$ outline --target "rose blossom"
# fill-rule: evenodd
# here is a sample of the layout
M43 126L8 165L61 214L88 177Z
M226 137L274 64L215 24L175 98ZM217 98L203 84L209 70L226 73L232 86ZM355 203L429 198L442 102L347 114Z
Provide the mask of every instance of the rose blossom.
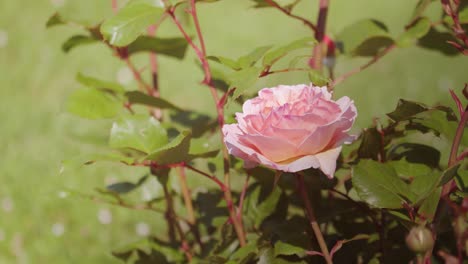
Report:
M336 167L336 161L341 151L342 143L349 143L355 138L347 133L354 122L357 115L356 108L353 101L345 96L336 101L331 99L331 94L326 87L319 87L311 85L282 85L272 88L265 88L259 91L259 96L244 102L242 113L236 113L237 124L224 125L222 129L225 143L230 154L243 159L246 168L251 168L259 164L278 170L289 172L296 172L313 167L319 169L330 178L333 177Z

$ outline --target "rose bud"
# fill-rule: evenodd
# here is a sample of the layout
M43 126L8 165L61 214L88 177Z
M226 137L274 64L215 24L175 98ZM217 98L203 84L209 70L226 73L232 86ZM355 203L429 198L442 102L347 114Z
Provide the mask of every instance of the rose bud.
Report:
M282 85L272 88L265 88L259 91L259 96L244 102L242 113L236 113L236 119L239 123L224 125L222 129L225 143L230 154L243 159L245 168L251 168L260 164L278 170L286 172L296 172L310 168L319 169L330 178L334 176L336 161L341 151L342 144L351 142L356 138L348 134L357 116L356 107L351 99L345 96L335 101L325 87L318 87L311 85L296 85L290 86Z
M422 254L426 252L431 249L434 245L434 239L431 231L427 228L423 226L418 226L412 228L409 233L406 237L406 243L409 249L415 253L420 254Z

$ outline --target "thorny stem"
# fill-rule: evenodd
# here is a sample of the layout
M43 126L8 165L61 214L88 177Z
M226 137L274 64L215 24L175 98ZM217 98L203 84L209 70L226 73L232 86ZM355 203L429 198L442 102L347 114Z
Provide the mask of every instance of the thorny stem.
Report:
M328 11L329 4L329 0L319 0L319 13L317 23L317 29L315 32L315 37L318 43L313 50L313 61L312 68L317 69L315 70L322 71L322 65L324 46L324 42L323 42L325 34L326 23Z
M462 114L460 118L460 121L457 128L455 136L452 143L449 159L448 163L448 167L450 167L454 165L458 162L459 158L458 157L458 152L459 148L466 124L468 121L468 106L467 106ZM454 185L452 180L447 183L444 186L442 190L441 197L445 197L445 196L449 195L452 190L453 185Z
M316 238L319 245L324 258L328 264L333 263L327 246L319 226L305 188L304 176L301 174L297 174L298 186L299 191L301 196L304 203L305 209L308 219Z
M190 0L190 10L187 11L192 16L200 44L202 48L200 49L193 41L184 29L174 13L174 7L170 8L167 11L178 28L191 47L192 47L200 61L205 74L205 77L202 83L208 87L215 102L218 118L218 123L221 129L224 124L224 114L223 105L221 105L216 89L212 84L210 67L206 58L205 44L198 19L195 0ZM246 244L245 234L241 223L236 216L236 212L232 200L232 196L230 188L229 161L229 154L226 148L224 146L223 151L224 175L224 185L225 187L224 194L231 220L233 224L241 247ZM220 130L221 136L221 141L224 141L224 136Z
M394 43L386 48L381 52L372 58L370 61L363 65L344 74L333 81L331 85L333 87L339 84L348 78L355 74L359 73L380 60L380 59L386 55L391 51L397 47Z
M313 31L316 32L317 30L317 28L313 23L306 19L302 17L292 14L291 11L281 6L273 0L265 0L266 3L282 12L288 16L298 20L302 22L307 26Z

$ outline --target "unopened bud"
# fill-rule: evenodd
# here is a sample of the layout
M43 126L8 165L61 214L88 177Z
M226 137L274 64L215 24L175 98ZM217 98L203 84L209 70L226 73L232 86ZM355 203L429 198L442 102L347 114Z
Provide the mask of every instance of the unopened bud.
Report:
M431 249L434 245L434 239L431 231L427 228L423 226L418 226L412 228L406 238L406 243L409 249L418 254L424 253Z

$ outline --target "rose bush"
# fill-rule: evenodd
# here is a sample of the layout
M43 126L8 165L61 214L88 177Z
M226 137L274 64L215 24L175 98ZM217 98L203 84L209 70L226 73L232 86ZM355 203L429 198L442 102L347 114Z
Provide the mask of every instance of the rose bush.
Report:
M357 113L356 108L352 100L346 96L334 101L331 94L326 87L319 87L311 85L282 85L272 88L265 88L260 91L258 97L248 100L243 104L243 113L236 113L237 124L228 124L223 126L223 132L229 153L244 160L246 169L261 164L277 170L288 172L296 172L310 168L318 168L330 178L333 177L336 167L336 161L340 153L343 143L349 143L355 138L348 133L355 120Z

